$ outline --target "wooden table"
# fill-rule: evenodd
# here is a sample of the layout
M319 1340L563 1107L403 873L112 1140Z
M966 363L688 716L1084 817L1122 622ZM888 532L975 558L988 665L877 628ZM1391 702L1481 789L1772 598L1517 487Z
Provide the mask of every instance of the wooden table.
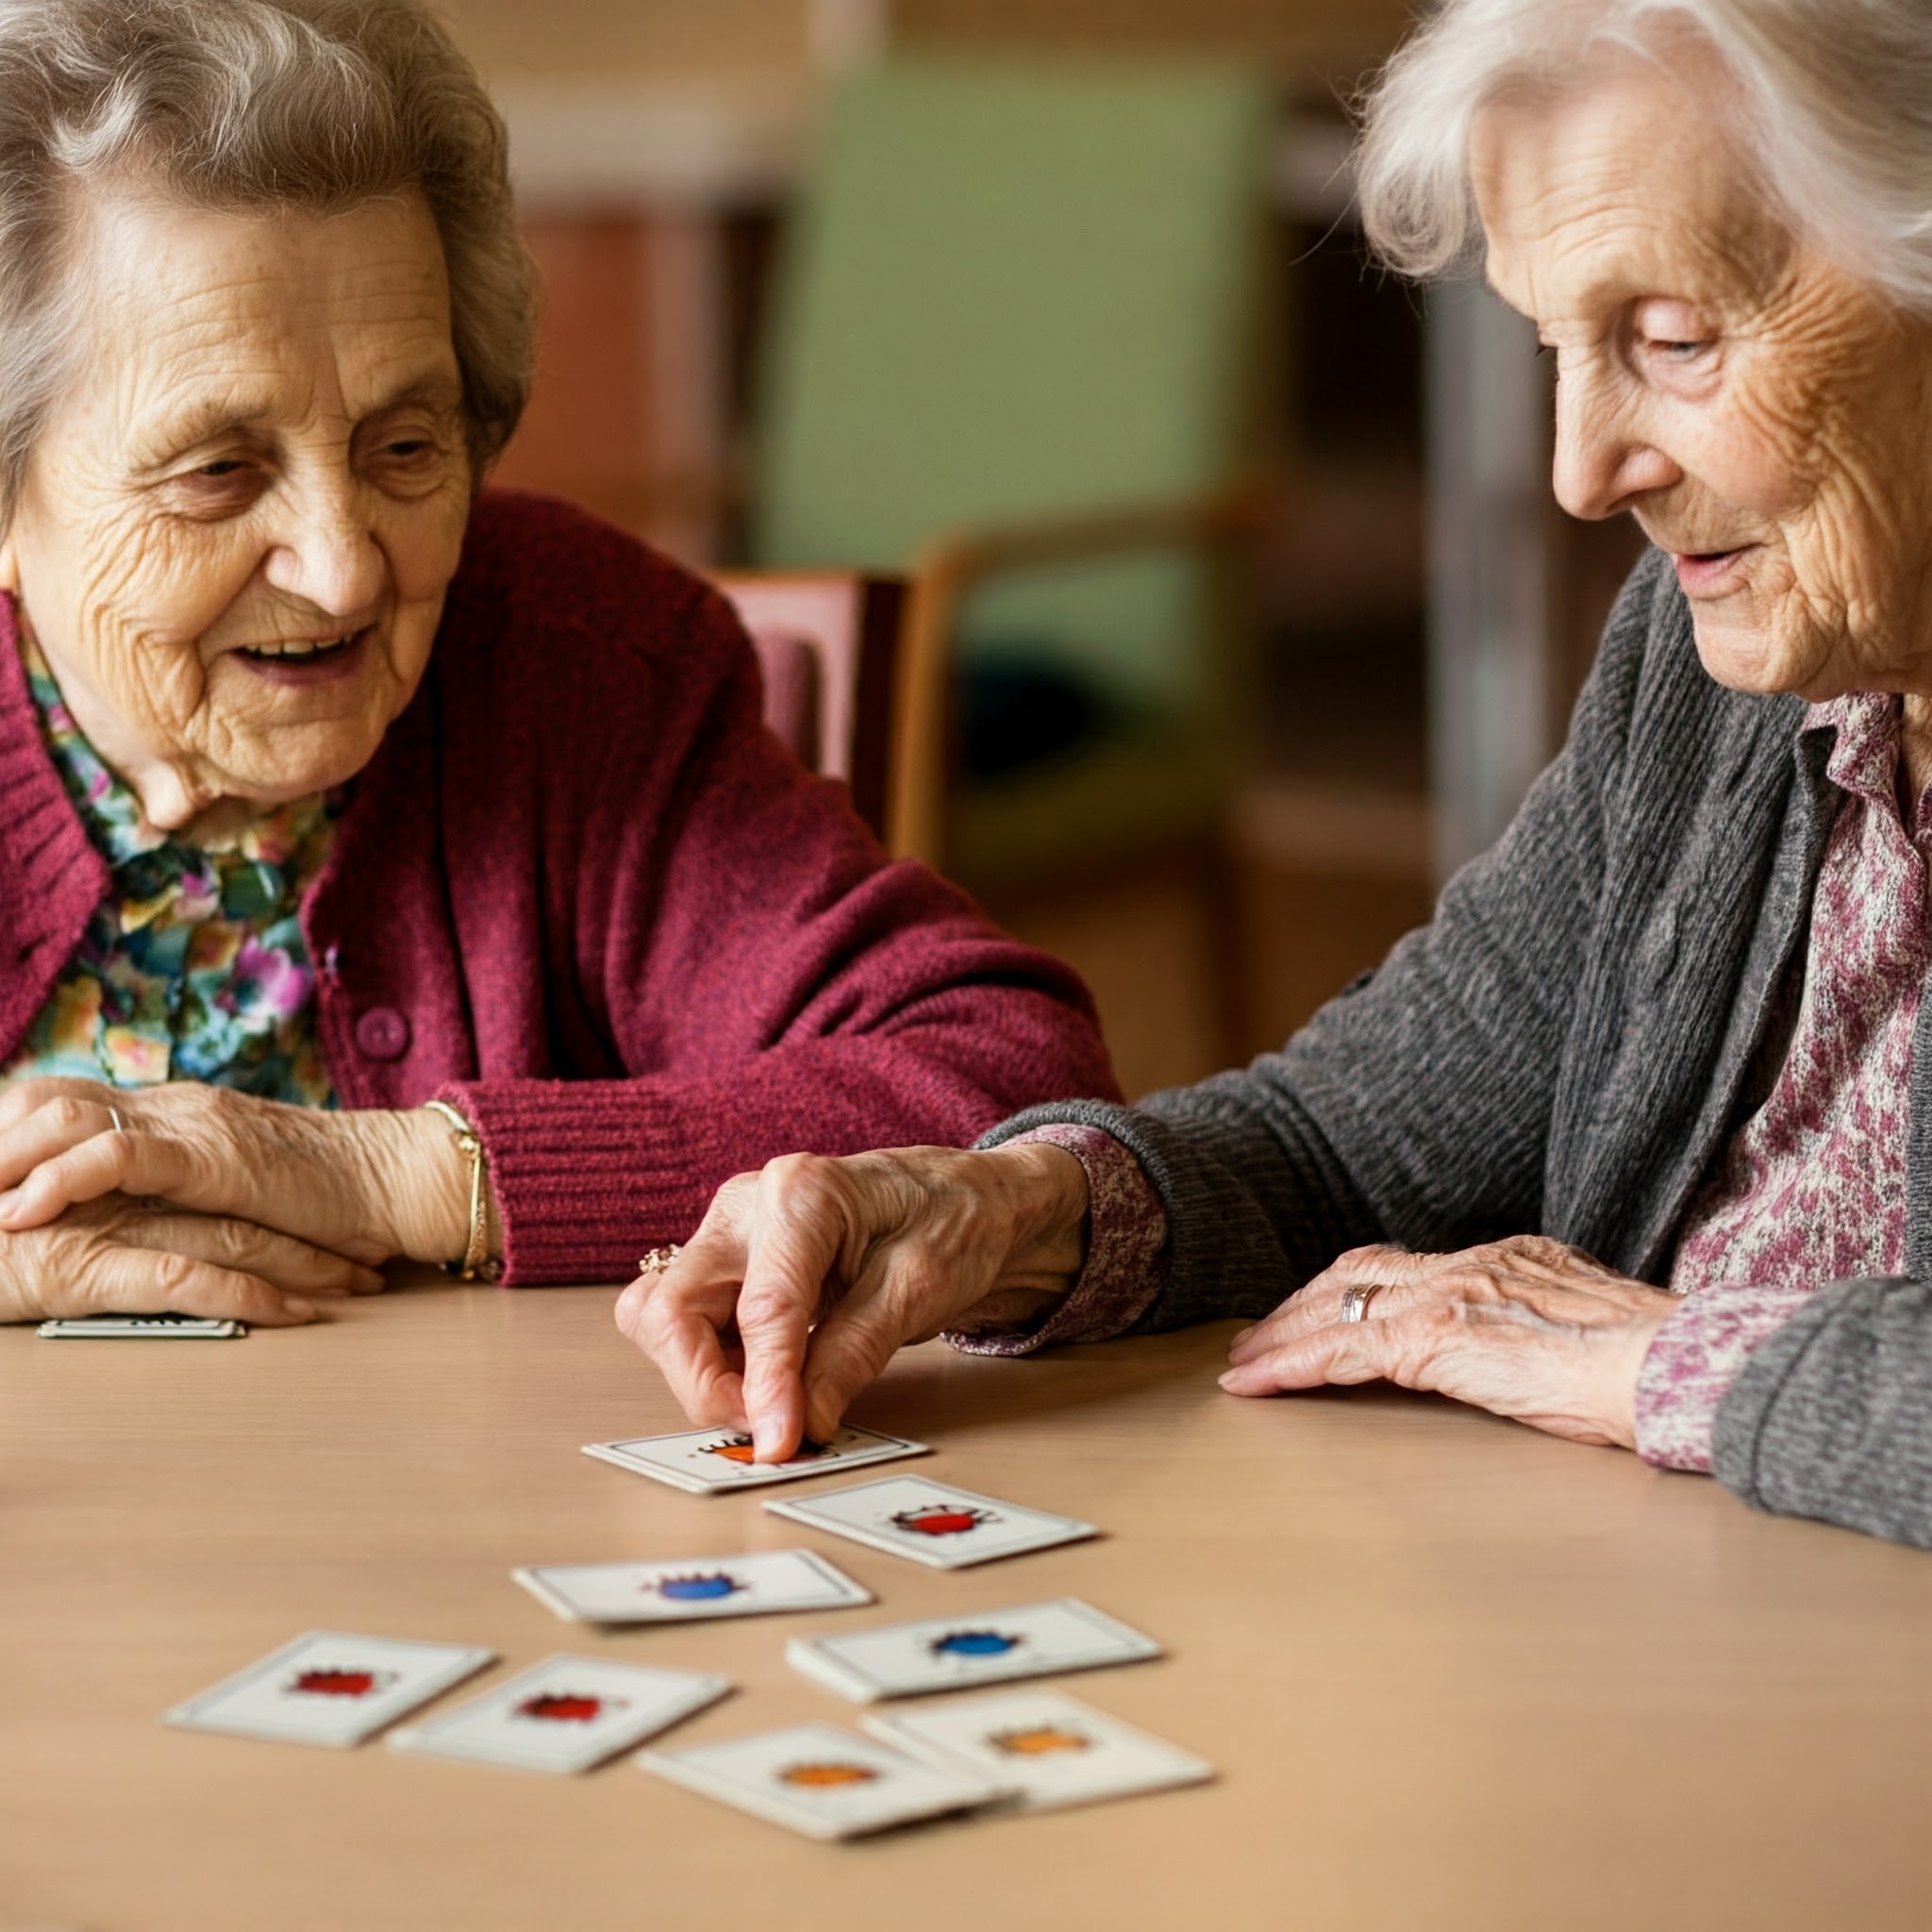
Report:
M608 1290L516 1293L440 1287L391 1293L311 1329L220 1343L53 1342L0 1332L0 1922L85 1932L475 1932L1113 1928L1690 1927L1924 1928L1932 1914L1932 1557L1816 1525L1754 1516L1707 1480L1656 1475L1628 1456L1569 1446L1471 1411L1374 1390L1264 1403L1230 1401L1212 1385L1226 1327L1004 1363L913 1350L863 1403L857 1419L935 1443L934 1474L1102 1524L1105 1541L946 1575L771 1519L754 1497L691 1498L580 1457L580 1443L679 1425L653 1374L610 1328ZM512 1669L561 1649L726 1672L743 1690L675 1735L689 1743L852 1710L781 1662L785 1637L1077 1592L1167 1641L1171 1659L1070 1680L1067 1688L1219 1763L1219 1785L1059 1815L941 1825L851 1846L812 1844L617 1764L572 1780L358 1751L343 1754L163 1730L159 1711L312 1626L489 1644ZM606 1636L559 1623L508 1580L514 1563L718 1554L810 1541L879 1592L872 1609Z

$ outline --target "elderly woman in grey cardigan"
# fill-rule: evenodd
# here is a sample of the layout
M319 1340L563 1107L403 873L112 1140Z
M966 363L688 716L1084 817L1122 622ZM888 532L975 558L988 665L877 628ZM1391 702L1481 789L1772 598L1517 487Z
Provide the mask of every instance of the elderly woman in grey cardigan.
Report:
M1923 1001L1932 928L1932 20L1922 0L1449 0L1386 72L1370 103L1358 173L1368 233L1393 264L1424 275L1478 262L1503 299L1533 320L1557 372L1556 494L1578 517L1634 516L1654 545L1623 591L1564 748L1499 844L1448 885L1435 917L1273 1057L1134 1108L1073 1104L1022 1113L971 1153L907 1150L839 1161L789 1159L730 1184L683 1254L625 1291L619 1318L698 1421L750 1425L768 1458L827 1428L900 1342L939 1330L998 1352L1245 1315L1221 1386L1241 1397L1384 1378L1721 1480L1751 1502L1932 1545L1932 1015Z

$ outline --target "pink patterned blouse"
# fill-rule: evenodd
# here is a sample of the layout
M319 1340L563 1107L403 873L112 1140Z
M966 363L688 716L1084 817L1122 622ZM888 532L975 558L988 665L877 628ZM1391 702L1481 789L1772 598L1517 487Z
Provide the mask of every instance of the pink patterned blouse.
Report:
M1913 1038L1922 985L1932 957L1926 851L1932 843L1932 792L1917 800L1908 833L1898 806L1902 701L1895 695L1854 693L1809 708L1802 728L1837 727L1827 775L1847 794L1829 837L1814 896L1802 1002L1786 1061L1765 1104L1740 1130L1686 1219L1669 1285L1687 1299L1657 1334L1639 1378L1636 1446L1648 1461L1708 1472L1716 1409L1745 1360L1820 1285L1852 1276L1899 1274L1904 1267L1907 1188L1906 1168Z
M1717 1409L1746 1359L1823 1284L1851 1276L1900 1274L1905 1256L1909 1073L1921 988L1932 960L1927 857L1932 848L1932 790L1918 800L1908 834L1896 801L1903 705L1896 696L1855 693L1809 708L1800 729L1834 728L1838 734L1826 773L1846 795L1828 840L1815 892L1802 1001L1786 1061L1765 1104L1738 1132L1687 1216L1668 1285L1685 1299L1657 1330L1641 1370L1637 1393L1637 1449L1653 1464L1707 1473ZM1097 1128L1053 1125L1020 1138L1062 1144L1088 1169L1091 1200L1088 1263L1074 1291L1041 1324L952 1336L957 1345L986 1353L1023 1353L1051 1342L1098 1340L1125 1330L1158 1294L1167 1230L1159 1199L1129 1152Z

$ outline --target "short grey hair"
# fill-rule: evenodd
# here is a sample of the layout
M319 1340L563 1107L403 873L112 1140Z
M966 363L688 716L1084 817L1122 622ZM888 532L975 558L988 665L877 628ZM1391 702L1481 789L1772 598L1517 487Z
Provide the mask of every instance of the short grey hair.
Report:
M118 178L197 208L245 210L287 206L326 215L412 190L424 195L441 240L451 292L453 346L463 378L471 447L479 474L510 439L527 398L535 355L535 275L515 220L508 176L506 130L474 69L441 25L411 0L0 0L0 530L11 520L38 437L81 342L73 245L82 190Z
M1817 242L1910 310L1932 311L1932 10L1924 0L1449 0L1399 51L1365 97L1356 180L1369 241L1391 266L1419 276L1474 265L1481 239L1469 178L1471 127L1483 107L1509 97L1560 96L1597 54L1619 48L1666 62L1688 32L1712 48L1733 81L1736 131L1792 233Z

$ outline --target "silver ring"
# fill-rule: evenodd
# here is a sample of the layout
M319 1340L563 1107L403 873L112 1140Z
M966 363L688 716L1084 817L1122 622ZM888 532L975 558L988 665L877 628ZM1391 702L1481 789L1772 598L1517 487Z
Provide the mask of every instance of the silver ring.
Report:
M682 1253L681 1244L673 1243L650 1249L639 1261L640 1274L657 1274L667 1271Z
M1383 1283L1353 1285L1345 1291L1341 1308L1340 1321L1345 1324L1360 1323L1366 1319L1369 1303L1388 1285Z
M108 1108L113 1131L125 1134L127 1130L125 1122L117 1108L110 1105Z

